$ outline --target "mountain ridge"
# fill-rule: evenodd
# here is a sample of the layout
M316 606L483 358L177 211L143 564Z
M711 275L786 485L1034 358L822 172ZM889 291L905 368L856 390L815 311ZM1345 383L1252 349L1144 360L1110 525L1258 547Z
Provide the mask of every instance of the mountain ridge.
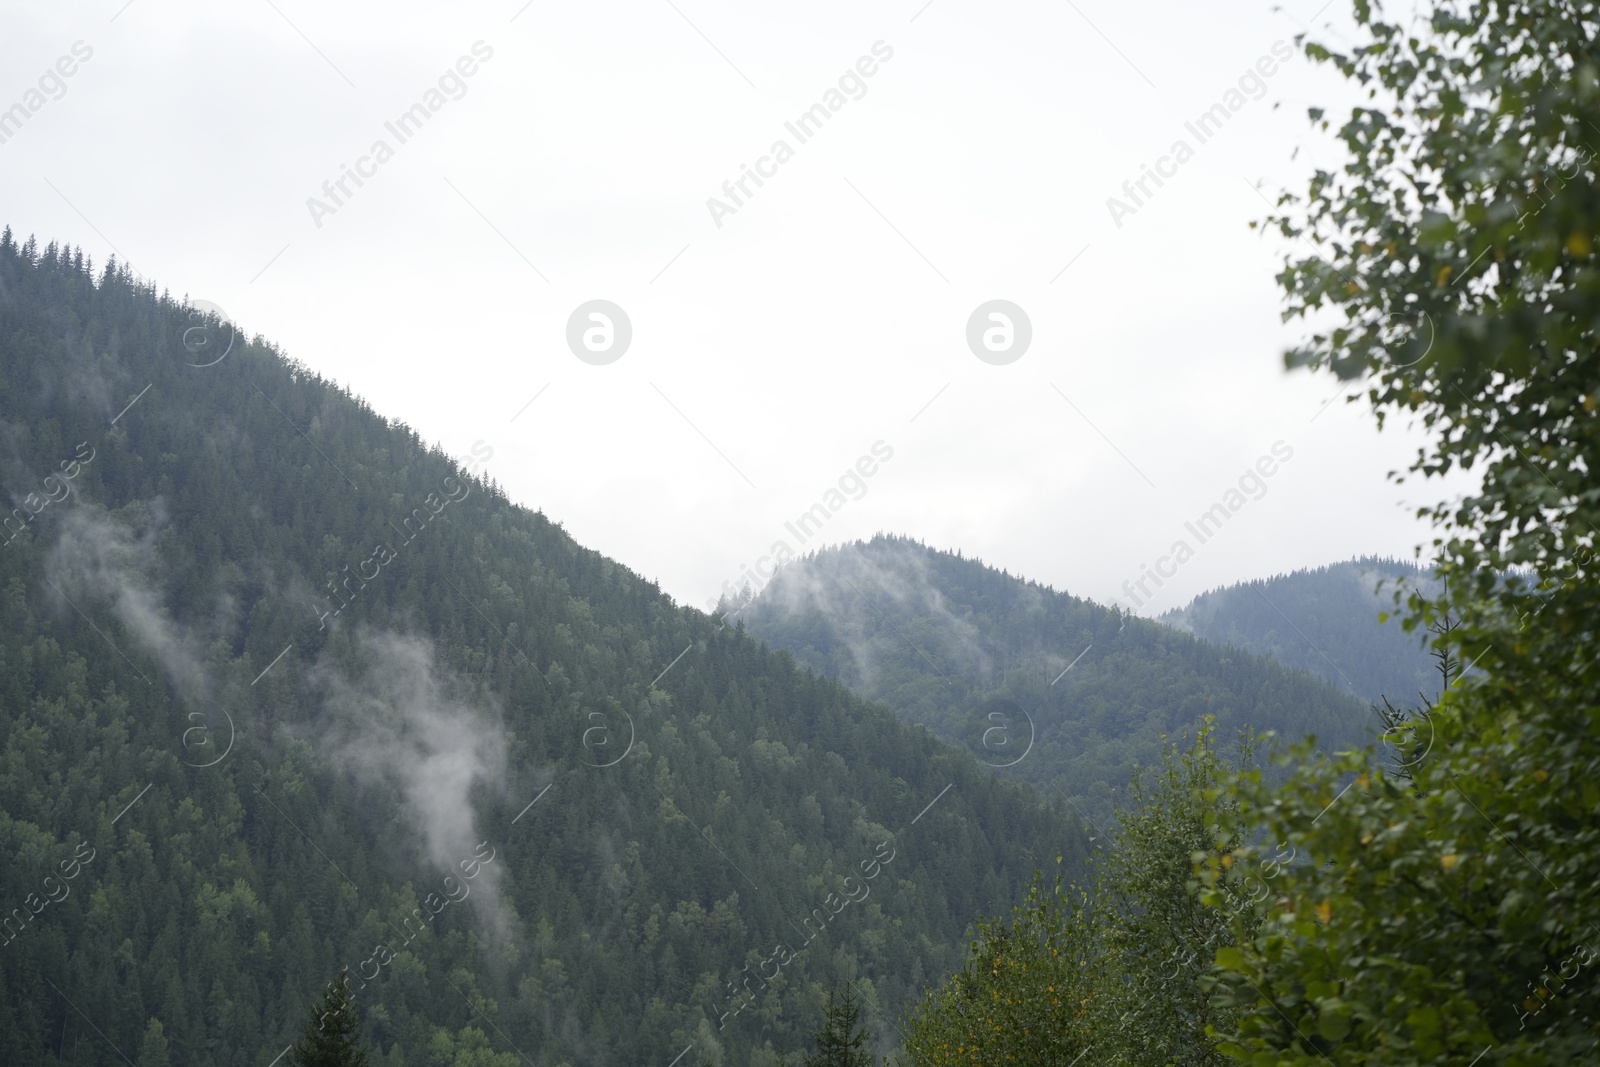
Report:
M349 968L375 1067L466 1058L500 1067L531 1053L555 1063L668 1062L691 1043L708 1055L767 1065L804 1046L826 988L853 977L888 1016L957 963L973 918L1008 907L1047 856L1082 865L1088 839L1066 808L988 774L975 761L704 614L676 604L652 582L574 541L547 515L514 504L485 477L271 346L174 300L114 261L94 275L80 251L12 239L0 234L0 477L22 518L0 553L0 591L10 624L0 635L0 847L15 860L0 871L0 902L15 918L0 949L0 1061L42 1063L81 1045L93 1058L169 1045L174 1062L269 1062L297 1032L320 987ZM95 853L66 898L33 912L39 884L85 844ZM800 919L821 908L826 935L809 950Z
M1109 817L1110 797L1138 764L1154 764L1165 738L1196 729L1209 714L1223 731L1275 729L1286 738L1313 731L1329 744L1370 741L1373 722L1368 710L1314 676L1259 655L1210 644L1171 628L998 570L957 552L934 550L911 538L880 534L872 539L818 550L781 569L759 594L726 603L727 612L757 635L817 671L970 749L984 762L1065 796L1096 819ZM1011 754L1024 746L1022 729L1033 745L1020 759ZM1008 712L990 701L1007 701L1016 706Z
M1437 677L1422 634L1407 634L1396 617L1380 622L1380 613L1395 614L1394 597L1398 591L1413 587L1436 593L1438 587L1430 572L1414 563L1391 557L1361 556L1313 568L1242 581L1201 593L1188 604L1160 615L1159 620L1211 641L1270 656L1287 665L1312 672L1352 695L1374 703L1387 696L1400 705L1421 697L1425 702L1437 694Z

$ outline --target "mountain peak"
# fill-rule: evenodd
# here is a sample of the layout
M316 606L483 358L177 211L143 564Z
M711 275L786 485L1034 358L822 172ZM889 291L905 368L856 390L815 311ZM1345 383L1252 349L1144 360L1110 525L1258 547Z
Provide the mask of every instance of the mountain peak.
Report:
M1126 781L1136 763L1154 763L1165 737L1195 730L1208 715L1226 730L1273 729L1288 739L1312 732L1330 745L1368 740L1372 721L1366 709L1319 679L1256 654L1211 644L1152 620L1137 618L907 537L882 535L813 552L783 568L737 614L752 634L793 654L797 661L953 741L996 770L1065 794L1095 817L1108 814L1111 790Z

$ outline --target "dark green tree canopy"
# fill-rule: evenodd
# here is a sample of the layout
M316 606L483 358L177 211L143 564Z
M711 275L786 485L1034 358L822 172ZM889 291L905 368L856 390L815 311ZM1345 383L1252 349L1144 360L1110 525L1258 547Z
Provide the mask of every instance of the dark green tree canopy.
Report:
M368 1060L360 1038L358 1013L348 988L348 972L341 972L340 978L329 984L322 998L313 1009L301 1039L293 1048L290 1061L294 1067L367 1067Z
M862 1006L853 985L848 983L840 990L828 990L823 1025L813 1036L815 1050L803 1060L805 1067L869 1067L872 1057L864 1050L866 1031L861 1024Z
M0 919L0 1063L121 1060L115 1050L178 1064L266 1062L295 1040L327 977L347 967L373 1067L492 1062L525 1054L539 1063L669 1062L682 1051L771 1067L807 1047L825 987L849 972L890 1012L959 962L967 925L1023 893L1038 855L1088 852L1075 816L708 615L676 604L650 581L576 542L548 516L506 500L482 475L272 347L163 294L115 262L92 271L76 249L0 237L0 478L14 505L0 541ZM470 827L442 860L428 852L403 781L358 773L336 741L419 734L390 716L408 692L373 650L401 647L438 683L427 692L489 729L496 764L450 807Z

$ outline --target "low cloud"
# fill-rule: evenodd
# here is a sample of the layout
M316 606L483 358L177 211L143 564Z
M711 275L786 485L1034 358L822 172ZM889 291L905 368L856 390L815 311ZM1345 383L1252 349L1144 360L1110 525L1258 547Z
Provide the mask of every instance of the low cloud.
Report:
M155 658L182 700L202 710L211 703L213 688L209 672L205 669L201 643L170 618L163 604L159 582L153 578L158 566L154 543L166 519L163 502L158 498L146 505L136 505L135 527L122 526L97 513L77 510L63 517L60 535L46 562L46 576L60 590L84 607L74 592L110 603L113 613L137 649Z
M505 736L498 707L472 698L466 686L437 665L434 645L424 638L359 629L337 654L330 651L305 676L321 715L312 730L319 749L367 786L393 788L401 797L406 825L429 863L466 884L492 934L503 941L511 925L501 889L503 862L476 863L492 853L477 846L487 838L476 825L472 799L477 789L501 790L506 777ZM60 535L46 561L45 578L91 618L102 618L108 606L122 633L100 624L112 640L125 636L130 649L155 658L182 703L202 713L214 709L219 683L205 665L203 642L172 618L163 604L156 541L167 519L160 498L113 515L79 509L62 518ZM185 745L208 736L199 729L184 734ZM418 895L440 890L439 884L423 883ZM228 614L226 597L218 610Z
M951 610L930 571L926 550L909 542L889 540L868 544L859 542L816 554L778 572L749 609L753 631L761 632L761 615L771 612L776 618L800 618L811 615L828 628L830 638L850 651L856 677L844 680L868 692L876 692L877 648L890 637L897 652L909 627L923 639L934 638L922 651L933 657L941 673L958 673L988 686L996 668L977 625Z
M360 665L353 670L333 663L331 654L312 673L313 684L322 694L326 715L319 736L326 753L343 763L363 784L389 786L400 793L408 820L429 862L463 880L463 862L472 860L483 836L477 828L471 797L478 788L501 790L506 779L505 737L497 706L481 707L462 693L463 686L436 666L434 645L425 638L362 630L354 637L354 648L337 657ZM484 903L480 911L496 936L503 939L511 927L500 889L503 864L485 864L468 884Z

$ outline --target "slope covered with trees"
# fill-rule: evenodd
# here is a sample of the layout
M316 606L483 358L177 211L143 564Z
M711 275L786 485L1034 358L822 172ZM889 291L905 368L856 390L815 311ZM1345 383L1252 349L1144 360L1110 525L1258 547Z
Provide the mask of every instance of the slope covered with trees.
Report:
M1398 704L1438 695L1438 679L1421 635L1404 630L1398 617L1380 621L1380 615L1395 613L1394 593L1403 588L1432 589L1433 581L1426 571L1406 561L1377 557L1360 557L1349 561L1236 584L1202 593L1186 606L1162 615L1160 620L1208 641L1271 657L1286 665L1316 674L1343 691L1374 703L1386 696Z
M97 273L78 251L16 243L0 237L0 477L10 497L0 564L0 1063L270 1063L289 1048L330 980L346 970L373 1066L637 1062L769 1063L808 1046L828 988L848 978L886 1014L958 964L970 921L1017 898L1043 855L1083 858L1086 841L1073 816L738 631L672 602L650 582L574 542L553 520L508 501L482 473L487 447L457 462L271 347L156 291L113 263Z
M1210 714L1226 736L1248 727L1296 739L1315 733L1329 748L1371 738L1376 721L1368 708L1312 676L1251 653L1212 645L1161 624L1127 615L907 539L880 535L872 540L820 551L788 565L752 600L727 607L759 637L794 653L797 660L889 706L902 717L966 747L996 771L1060 791L1097 822L1110 814L1113 791L1128 781L1135 764L1153 765L1160 759L1163 735L1176 735Z

